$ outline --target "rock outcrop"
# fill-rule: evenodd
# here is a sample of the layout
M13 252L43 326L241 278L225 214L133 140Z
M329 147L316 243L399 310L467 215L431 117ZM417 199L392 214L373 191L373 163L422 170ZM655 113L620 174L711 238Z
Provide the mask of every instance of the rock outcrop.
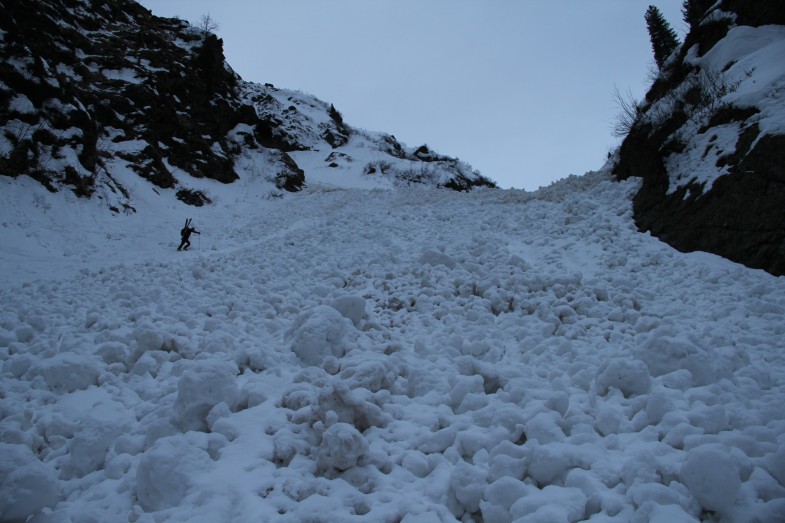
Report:
M785 76L782 54L785 50L785 2L750 2L724 0L711 8L688 34L683 45L666 63L641 104L636 120L618 152L614 172L621 180L635 175L642 178L642 185L634 200L635 220L641 231L648 231L682 251L708 251L754 268L760 268L777 275L785 275Z
M160 189L184 188L178 173L230 183L238 178L233 161L240 147L260 148L262 129L253 107L239 100L239 77L225 65L221 40L211 33L201 33L182 20L159 18L134 2L123 0L93 3L75 0L51 0L43 2L3 1L0 25L3 31L2 59L1 120L3 130L2 173L10 176L31 175L53 191L62 186L71 187L79 196L91 196L101 185L120 195L124 205L131 205L113 174L112 162L119 160ZM229 133L243 125L252 131L233 141Z
M243 81L226 63L221 39L182 20L158 17L132 0L2 0L0 10L0 174L12 177L26 175L35 178L53 192L65 188L80 196L103 199L114 212L133 212L133 197L124 178L130 172L148 181L157 193L172 191L181 202L193 205L210 204L210 198L201 189L204 179L230 184L253 166L255 177L275 190L298 191L305 185L307 174L288 153L346 147L355 133L334 107L307 95ZM435 179L440 186L463 188L494 183L446 156ZM361 137L389 160L422 161L388 135L364 133Z

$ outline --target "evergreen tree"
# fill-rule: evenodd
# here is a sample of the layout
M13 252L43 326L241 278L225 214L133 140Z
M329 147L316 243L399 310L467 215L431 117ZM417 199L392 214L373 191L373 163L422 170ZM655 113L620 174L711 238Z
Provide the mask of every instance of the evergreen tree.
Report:
M666 60L679 44L677 35L663 16L657 7L650 5L645 14L645 18L652 45L655 61L661 70Z
M682 12L684 21L688 24L691 29L697 27L709 8L713 5L715 0L684 0L682 6Z

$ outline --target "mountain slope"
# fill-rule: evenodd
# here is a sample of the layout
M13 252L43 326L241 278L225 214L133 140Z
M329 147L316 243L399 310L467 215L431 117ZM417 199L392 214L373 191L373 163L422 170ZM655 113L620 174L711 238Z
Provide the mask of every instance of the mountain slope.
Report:
M245 199L239 190L232 214L201 209L202 246L185 253L158 247L155 236L140 235L130 250L115 241L119 222L148 232L161 227L153 213L103 220L101 209L83 205L84 217L113 236L88 235L64 258L59 231L39 231L38 238L54 247L38 257L15 260L3 249L0 301L0 520L181 522L248 521L496 521L778 521L785 503L785 412L781 401L785 390L785 280L705 254L683 254L634 228L631 199L639 182L614 182L606 172L572 177L538 192L309 189L284 200ZM74 205L52 199L49 213L59 214Z
M735 261L779 275L785 275L785 152L785 63L782 59L785 46L785 2L741 2L725 0L714 5L688 34L680 50L671 57L648 92L630 132L621 146L614 171L621 179L636 175L643 179L643 185L635 200L635 216L637 225L683 251L700 250L714 252Z
M391 176L378 184L423 183L465 190L477 185L494 185L457 159L421 157L397 143L393 137L351 129L333 107L310 96L243 82L225 63L221 40L180 20L159 18L131 0L95 2L88 0L51 0L31 3L18 0L4 0L0 5L1 70L3 81L0 85L0 174L11 177L32 176L52 192L66 187L79 196L103 200L114 212L133 212L139 197L128 188L136 185L129 175L146 179L159 194L171 195L188 204L199 205L211 202L204 180L231 183L242 177L254 176L271 191L301 189L309 176L288 153L294 151L319 151L325 159L334 149L339 157L352 156L356 148L377 150ZM363 175L366 164L353 165L352 175ZM420 171L428 175L419 178L405 174Z

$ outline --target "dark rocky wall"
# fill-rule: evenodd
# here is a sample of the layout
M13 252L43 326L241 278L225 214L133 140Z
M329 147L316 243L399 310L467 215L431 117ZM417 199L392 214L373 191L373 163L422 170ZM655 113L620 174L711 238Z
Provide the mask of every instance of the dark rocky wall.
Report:
M141 140L148 143L142 150L117 153L141 176L160 188L173 188L180 184L166 164L177 167L197 178L207 177L228 184L237 178L233 158L240 152L237 145L227 141L227 133L240 123L264 128L253 107L239 101L237 86L239 78L225 67L222 41L211 34L201 34L184 21L157 17L135 2L124 0L1 0L0 5L0 29L5 32L0 53L0 71L4 84L0 84L0 121L13 145L11 152L0 159L0 170L6 175L29 174L54 190L58 184L70 185L79 196L89 196L98 170L113 148L108 137L115 143ZM31 113L15 112L9 103L18 93L27 97L36 109ZM70 148L76 152L79 161L68 169L50 167ZM254 135L248 135L243 147L262 147ZM135 78L114 78L104 71L121 71ZM73 127L81 131L63 139L63 132ZM298 186L296 182L283 184L287 188ZM274 139L267 146L279 145Z
M688 120L687 107L677 103L672 111L656 128L646 124L635 125L622 143L613 173L620 179L636 176L642 178L642 185L634 200L634 217L640 230L649 232L682 251L708 251L753 268L763 269L775 275L785 275L785 135L760 135L759 127L752 120L758 109L719 106L700 132L710 132L713 127L733 122L739 122L739 136L734 150L718 159L716 169L728 168L728 174L719 177L708 190L701 185L689 184L669 194L669 178L665 165L666 157L685 148L684 137L675 132ZM643 112L699 71L684 61L687 49L697 44L699 55L703 55L726 35L732 24L726 19L699 26L688 34L680 56L654 83L647 96ZM724 11L735 13L736 24L752 25L785 24L785 2L753 2L737 0L724 0L720 6Z

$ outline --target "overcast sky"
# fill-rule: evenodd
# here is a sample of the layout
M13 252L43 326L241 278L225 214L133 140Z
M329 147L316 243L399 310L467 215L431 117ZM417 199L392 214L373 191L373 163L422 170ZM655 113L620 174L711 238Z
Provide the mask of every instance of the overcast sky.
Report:
M617 109L612 96L614 85L642 99L653 59L643 14L650 3L658 7L683 39L685 26L680 15L682 0L226 0L142 0L142 4L160 16L178 16L195 24L208 12L218 25L228 63L246 80L304 91L336 106L351 126L390 133L410 147L427 143L435 151L464 160L504 188L514 187L532 190L563 177L602 167L608 152L619 141L610 134Z

